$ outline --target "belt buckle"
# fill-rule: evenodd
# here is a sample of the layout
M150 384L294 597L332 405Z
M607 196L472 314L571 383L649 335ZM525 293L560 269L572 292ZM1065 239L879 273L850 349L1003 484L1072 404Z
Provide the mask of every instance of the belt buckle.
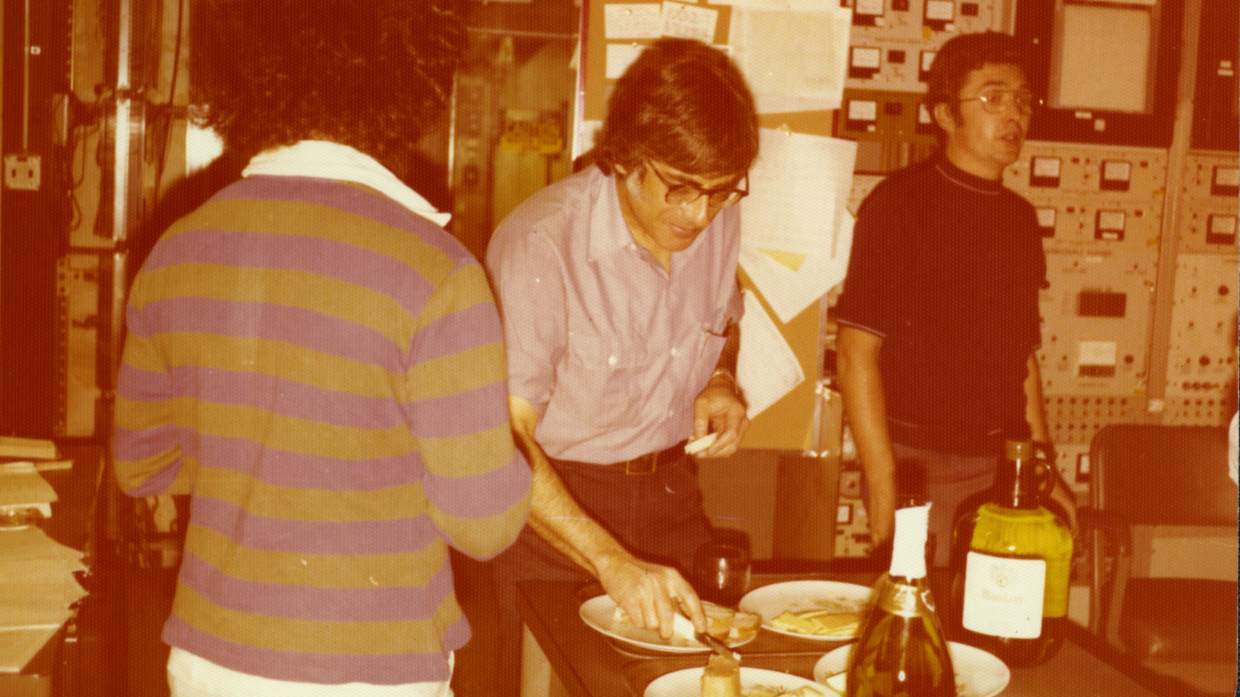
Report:
M641 475L652 474L657 471L657 462L659 453L655 452L625 462L625 475Z

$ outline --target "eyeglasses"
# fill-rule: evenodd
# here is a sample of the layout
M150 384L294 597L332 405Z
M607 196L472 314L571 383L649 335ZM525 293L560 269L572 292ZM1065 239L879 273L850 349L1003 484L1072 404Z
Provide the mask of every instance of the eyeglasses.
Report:
M1026 114L1031 113L1034 106L1040 106L1044 104L1044 100L1036 97L1029 90L1014 90L993 88L984 90L975 97L963 98L958 101L980 101L983 109L986 113L997 114L1002 113L1008 106L1014 106L1019 113Z
M748 173L744 178L744 189L720 188L704 189L692 184L670 182L647 160L645 164L647 170L652 172L666 186L665 199L667 204L675 206L684 206L694 202L704 195L708 197L708 205L714 208L719 208L732 205L748 194Z

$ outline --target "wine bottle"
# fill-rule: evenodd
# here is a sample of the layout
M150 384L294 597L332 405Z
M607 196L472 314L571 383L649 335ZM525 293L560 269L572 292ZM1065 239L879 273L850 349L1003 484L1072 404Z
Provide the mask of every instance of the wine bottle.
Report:
M875 585L875 603L864 624L851 656L846 681L846 697L954 697L956 693L954 672L947 644L926 579L926 548L929 504L922 506L897 509L890 571Z
M996 472L995 485L980 504L963 506L955 527L953 557L952 623L953 638L992 652L1012 667L1036 665L1052 657L1062 642L1063 624L1066 618L1073 540L1067 524L1040 503L1045 489L1055 481L1047 468L1051 465L1034 460L1032 444L1026 439L1007 439L1004 458Z

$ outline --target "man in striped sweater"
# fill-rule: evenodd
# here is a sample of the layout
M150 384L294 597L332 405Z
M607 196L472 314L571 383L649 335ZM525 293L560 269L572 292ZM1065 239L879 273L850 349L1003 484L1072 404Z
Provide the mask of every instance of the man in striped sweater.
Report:
M442 106L465 38L461 24L437 2L314 0L204 0L195 16L191 66L209 124L249 163L242 178L170 228L151 252L131 290L116 409L115 472L129 495L191 494L191 512L174 605L162 636L172 647L168 674L174 697L241 695L449 696L453 652L469 640L470 630L454 596L449 547L483 560L511 545L527 518L530 469L512 441L507 408L505 357L498 314L482 268L441 226L447 220L388 169Z

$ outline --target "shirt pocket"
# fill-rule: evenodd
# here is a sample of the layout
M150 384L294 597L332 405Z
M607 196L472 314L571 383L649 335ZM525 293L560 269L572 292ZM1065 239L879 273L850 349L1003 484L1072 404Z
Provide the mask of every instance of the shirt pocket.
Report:
M640 404L635 395L640 364L636 357L625 353L600 336L575 333L570 334L557 388L567 397L566 404L575 419L580 421L586 429L599 431L627 426L632 427L639 418Z

